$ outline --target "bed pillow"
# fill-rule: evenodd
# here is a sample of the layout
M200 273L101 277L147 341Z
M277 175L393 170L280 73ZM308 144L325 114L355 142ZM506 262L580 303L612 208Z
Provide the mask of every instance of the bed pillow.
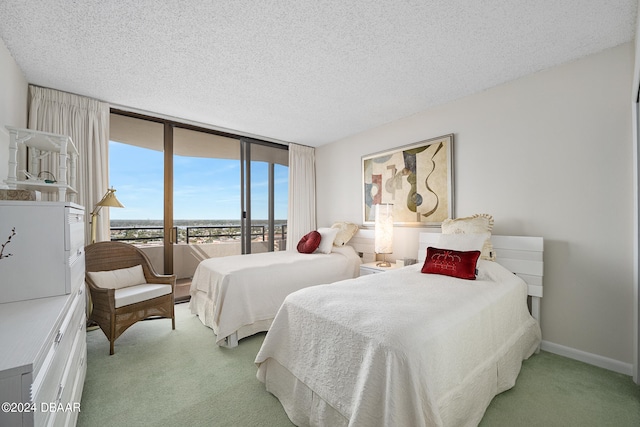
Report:
M447 219L443 221L441 226L443 234L478 234L489 233L489 237L486 239L481 252L481 258L486 260L495 261L496 257L490 239L490 235L492 231L494 222L493 217L488 214L476 214L472 216L454 219Z
M91 272L86 273L96 286L105 289L119 289L127 287L146 283L146 279L141 265L137 265L132 267L107 271Z
M317 232L319 232L321 236L321 240L319 245L315 252L318 253L322 253L327 254L331 253L334 241L339 230L336 228L318 228Z
M479 250L469 251L457 251L453 250L428 247L424 264L421 271L423 273L446 275L462 279L475 280L476 276L476 266L481 253Z
M436 247L443 249L450 249L458 251L470 251L477 250L482 251L486 240L490 238L491 234L489 233L480 233L476 234L441 234Z
M338 232L333 243L334 246L343 246L355 235L358 230L358 226L356 224L348 222L336 222L330 227L338 229Z
M307 254L311 254L317 249L321 242L321 234L317 231L311 231L311 232L302 237L298 244L297 243L297 248L298 252Z

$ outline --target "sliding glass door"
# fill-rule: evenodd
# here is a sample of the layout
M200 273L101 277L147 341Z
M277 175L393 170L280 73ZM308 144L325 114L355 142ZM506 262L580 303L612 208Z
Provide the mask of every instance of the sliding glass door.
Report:
M275 150L271 147L248 139L243 139L243 205L245 236L244 253L250 253L286 250L286 228L288 189L288 150Z
M207 258L242 254L241 248L240 169L240 140L195 130L177 127L173 127L173 224L177 234L177 243L174 247L174 272L179 278L192 277L199 262Z

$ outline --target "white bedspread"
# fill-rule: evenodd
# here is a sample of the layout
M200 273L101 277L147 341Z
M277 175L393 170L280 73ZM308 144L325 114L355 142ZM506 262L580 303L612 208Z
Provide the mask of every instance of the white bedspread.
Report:
M221 345L226 337L246 326L259 323L257 330L248 328L254 333L258 330L266 330L263 326L269 324L287 295L304 287L357 277L361 260L351 246L334 247L332 254L302 254L295 251L284 251L222 257L204 260L198 265L190 287L191 300L190 304L191 312L198 315L203 324L212 328L217 335L216 342Z
M513 386L523 360L534 352L540 340L540 330L536 321L529 315L526 304L527 288L523 281L496 263L482 260L478 263L482 280L466 281L445 276L420 274L420 264L381 274L369 275L337 284L303 289L288 296L277 315L255 360L259 368L257 377L265 382L268 358L273 358L348 420L350 426L438 426L477 425L494 395Z

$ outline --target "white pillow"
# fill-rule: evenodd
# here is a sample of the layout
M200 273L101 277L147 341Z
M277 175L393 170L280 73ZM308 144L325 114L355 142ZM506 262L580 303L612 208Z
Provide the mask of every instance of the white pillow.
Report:
M436 247L442 249L449 249L459 251L476 251L474 250L482 251L485 241L491 237L490 233L461 234L441 234Z
M476 214L468 217L453 219L447 219L442 222L441 229L443 234L464 234L491 233L493 228L494 222L492 215L488 214ZM489 237L485 242L481 255L481 259L493 261L496 259L491 242Z
M334 246L342 246L346 244L358 231L358 227L356 224L348 222L337 222L332 225L331 229L332 228L338 229L338 232L334 241Z
M331 253L334 241L339 230L340 229L334 228L320 228L317 230L321 236L321 241L319 246L314 253L322 253L327 254Z
M108 289L118 289L146 283L146 279L141 265L138 265L128 268L114 270L94 272L87 272L87 274L97 287Z

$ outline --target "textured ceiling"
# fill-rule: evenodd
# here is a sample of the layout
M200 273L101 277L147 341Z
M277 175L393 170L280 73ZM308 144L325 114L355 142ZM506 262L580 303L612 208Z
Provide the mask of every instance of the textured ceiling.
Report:
M633 40L637 13L637 0L480 0L390 0L276 0L258 1L56 0L1 0L0 5L0 36L30 83L97 98L116 105L192 121L277 140L319 146L423 110L580 57Z

